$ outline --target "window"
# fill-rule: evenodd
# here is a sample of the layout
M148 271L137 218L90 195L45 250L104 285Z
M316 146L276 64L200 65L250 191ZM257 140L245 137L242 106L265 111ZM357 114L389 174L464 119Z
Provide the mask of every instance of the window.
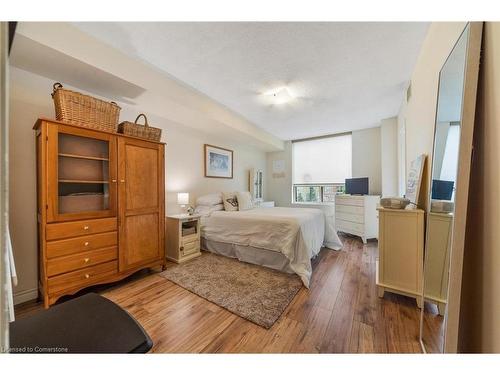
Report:
M294 202L310 202L314 203L327 202L333 202L336 194L344 191L345 178L350 178L352 173L352 148L351 133L338 135L304 140L294 141L292 150L293 160L293 198Z

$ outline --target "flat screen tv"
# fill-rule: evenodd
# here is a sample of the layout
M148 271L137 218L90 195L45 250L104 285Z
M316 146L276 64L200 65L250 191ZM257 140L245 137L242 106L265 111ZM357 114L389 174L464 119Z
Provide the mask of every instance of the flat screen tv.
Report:
M453 181L437 180L433 180L432 183L432 192L431 197L432 199L441 200L451 200L452 198L454 183Z
M364 177L362 178L356 178L346 179L345 182L345 192L346 194L357 195L367 195L369 192L369 181L368 177Z

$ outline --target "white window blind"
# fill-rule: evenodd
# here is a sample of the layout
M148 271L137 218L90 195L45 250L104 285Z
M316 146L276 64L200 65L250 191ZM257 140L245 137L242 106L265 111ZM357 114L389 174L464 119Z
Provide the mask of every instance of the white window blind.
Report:
M321 184L344 183L345 179L352 177L352 142L351 133L307 140L293 142L293 184Z

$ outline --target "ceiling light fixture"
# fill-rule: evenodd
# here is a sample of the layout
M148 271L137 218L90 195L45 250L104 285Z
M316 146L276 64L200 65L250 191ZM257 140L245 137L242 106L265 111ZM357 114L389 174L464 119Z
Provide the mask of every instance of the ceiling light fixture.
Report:
M286 87L280 87L273 90L271 90L263 94L271 98L274 104L283 104L291 101L295 98L294 97L290 92L290 90Z

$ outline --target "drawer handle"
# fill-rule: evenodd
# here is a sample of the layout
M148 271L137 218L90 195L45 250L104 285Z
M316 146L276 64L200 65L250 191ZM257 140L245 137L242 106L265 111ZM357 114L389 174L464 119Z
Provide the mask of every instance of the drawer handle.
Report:
M84 230L88 230L89 228L88 224L87 226L86 224L83 228Z
M90 258L84 258L84 262L87 263L90 261Z
M123 183L126 181L123 179L121 179L120 182Z
M89 243L87 240L84 244L84 246L88 246L89 244Z
M85 278L88 279L90 278L90 275L89 274L85 274Z
M183 251L184 250L184 246L181 246L180 249L180 251Z
M112 179L112 182L115 183L118 181L116 179Z

